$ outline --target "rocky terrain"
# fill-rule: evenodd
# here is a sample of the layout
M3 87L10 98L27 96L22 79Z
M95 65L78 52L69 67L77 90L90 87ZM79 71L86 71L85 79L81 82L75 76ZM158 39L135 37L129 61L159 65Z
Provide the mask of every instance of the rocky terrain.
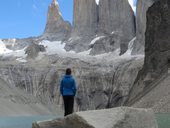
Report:
M167 79L166 79L169 68L169 41L169 37L168 35L170 30L169 27L169 22L170 24L169 17L169 11L168 7L170 6L169 2L165 0L161 1L157 1L148 1L150 5L151 2L154 3L148 9L146 13L146 17L147 21L146 25L145 42L145 56L144 65L137 78L132 90L131 91L129 99L130 102L130 100L134 102L135 101L134 99L139 96L140 97L145 94L147 93L143 93L148 91L148 90L152 91L151 89L157 86L159 87L162 83L160 82L164 82L161 80L164 79L165 84ZM166 108L165 111L167 111Z
M74 0L74 19L72 27L68 22L64 21L60 13L57 1L53 0L51 5L49 7L47 23L45 31L41 36L18 40L16 39L4 39L0 40L3 47L2 51L6 53L1 53L0 62L0 78L10 86L20 88L38 99L38 101L45 105L50 104L57 105L62 109L62 98L59 92L59 83L65 72L66 68L71 67L73 70L73 74L77 82L78 91L76 96L75 111L109 108L125 105L133 105L139 107L144 104L136 103L143 97L145 101L140 101L147 104L150 101L148 97L152 90L154 94L154 88L160 88L161 83L168 83L167 75L169 67L169 45L168 41L169 27L169 4L168 0L138 0L136 23L134 14L127 0L101 0L97 4L95 0ZM167 108L161 110L154 107L159 99L159 97L155 98L154 104L142 106L145 107L150 107L154 108L154 111L168 112ZM50 98L54 93L55 95L54 99ZM143 54L145 50L145 57ZM166 92L166 87L164 89Z
M42 104L39 100L30 94L25 91L22 90L13 86L13 87L7 84L4 80L0 79L0 105L1 103L0 110L0 115L3 116L22 116L39 115L52 115L52 112L57 112L56 109L53 108L47 105Z
M126 127L135 128L139 128L143 127L148 128L158 128L158 126L154 117L154 114L152 110L148 109L138 109L122 107L118 107L120 108L116 108L101 110L97 110L82 112L78 112L68 116L66 118L58 120L52 120L41 122L37 122L33 123L32 128L77 128L122 128L128 128Z

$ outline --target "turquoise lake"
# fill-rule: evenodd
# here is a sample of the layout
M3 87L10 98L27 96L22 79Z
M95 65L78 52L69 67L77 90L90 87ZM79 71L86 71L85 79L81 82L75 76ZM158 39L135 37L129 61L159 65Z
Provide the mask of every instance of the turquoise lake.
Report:
M61 115L60 117L58 116L30 116L22 117L24 116L20 117L1 117L0 115L0 128L32 128L32 123L36 121L40 121L52 119L59 118L61 118ZM170 128L170 114L156 114L155 113L158 124L159 128Z
M29 117L25 116L27 117L0 117L0 128L32 128L32 122L44 120L54 119L56 118L60 118L56 116L27 116Z

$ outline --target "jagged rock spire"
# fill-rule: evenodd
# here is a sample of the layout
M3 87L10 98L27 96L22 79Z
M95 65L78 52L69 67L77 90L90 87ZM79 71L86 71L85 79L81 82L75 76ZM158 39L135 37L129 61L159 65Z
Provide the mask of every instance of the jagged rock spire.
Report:
M53 38L52 41L54 38L58 40L63 40L67 34L67 32L71 31L70 25L69 23L64 21L60 11L59 9L59 5L57 1L58 0L53 0L48 9L48 13L47 22L44 34L45 38L50 38L48 37L52 38L51 37Z
M58 5L58 1L54 0L52 2L53 5Z

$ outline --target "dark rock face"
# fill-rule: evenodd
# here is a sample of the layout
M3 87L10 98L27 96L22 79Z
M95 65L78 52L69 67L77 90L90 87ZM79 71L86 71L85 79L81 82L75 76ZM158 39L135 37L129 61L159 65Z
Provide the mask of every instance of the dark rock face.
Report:
M135 98L136 96L145 91L149 88L156 85L164 76L164 74L168 73L168 69L170 64L170 42L169 44L170 36L170 9L170 1L166 0L155 0L154 4L148 9L147 14L146 30L145 55L144 65L142 70L140 74L139 74L134 87L131 94L131 99Z
M136 16L136 38L133 48L134 46L132 53L133 55L138 54L144 54L145 40L146 24L146 14L149 8L154 2L156 0L137 0Z
M55 0L53 0L52 4L49 6L48 13L47 23L46 26L45 31L42 37L43 38L50 40L64 40L68 38L70 34L71 30L71 26L69 22L64 21L61 15L59 8L58 2Z

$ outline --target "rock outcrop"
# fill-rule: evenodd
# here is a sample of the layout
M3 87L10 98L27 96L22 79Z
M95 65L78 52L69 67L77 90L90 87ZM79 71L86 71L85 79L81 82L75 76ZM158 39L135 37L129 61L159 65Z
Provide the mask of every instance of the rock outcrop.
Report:
M99 4L99 8L98 19L99 17L98 26L98 31L99 33L110 34L113 32L118 32L120 37L121 37L122 41L122 43L126 43L127 44L134 38L135 34L135 20L134 13L131 7L128 2L128 0L100 0Z
M83 110L92 109L90 110L109 108L117 106L123 105L127 99L132 86L137 75L143 64L143 60L137 59L136 57L132 58L121 58L113 60L111 59L115 56L110 55L103 58L99 59L92 57L87 58L82 56L81 59L76 57L60 57L56 55L51 56L37 57L34 61L28 60L28 63L20 64L14 64L11 62L4 62L0 63L0 75L2 79L12 86L18 87L24 90L38 98L45 104L54 103L58 105L62 108L62 99L59 89L60 81L64 74L65 70L68 66L72 67L73 71L73 75L76 79L78 87L78 89L75 101L75 111L79 110ZM51 94L52 96L55 92L55 97L53 101L51 98Z
M161 81L166 76L164 75L168 73L168 69L170 68L170 42L169 44L170 36L169 38L170 30L170 11L169 6L170 8L170 2L167 0L155 0L153 4L147 11L146 18L147 16L146 28L145 49L145 56L144 65L142 70L139 74L137 78L134 86L131 92L130 99L132 101L138 96L142 95L143 93L148 91L148 89L152 88L158 85L159 81Z
M54 120L41 122L37 122L33 123L32 128L158 128L157 122L156 122L153 111L150 109L139 109L131 108L121 107L119 108L108 109L104 110L92 111L81 112L75 113L66 117L66 118L58 120Z
M27 58L35 59L37 57L39 52L45 52L46 51L44 46L42 45L40 45L32 43L32 44L25 49L25 54L27 54Z
M46 27L44 33L41 38L49 40L55 40L62 41L68 39L70 35L71 30L71 26L69 22L63 20L61 13L59 9L59 6L57 1L55 0L53 0L50 6L49 5L48 14Z
M95 0L74 0L74 4L73 21L73 30L72 28L71 38L65 43L67 43L65 49L68 51L73 50L77 52L85 51L89 49L89 44L94 37L95 37L97 29L97 11L97 6Z
M120 48L121 49L120 54L121 54L125 53L128 47L128 43L134 38L135 34L135 18L134 13L127 0L101 0L98 6L95 1L96 0L83 0L85 1L78 0L74 0L74 18L72 34L71 38L68 41L65 48L67 50L73 50L77 52L85 51L91 49L89 48L94 48L89 46L90 42L97 36L106 36L106 37L105 41L101 40L102 41L98 40L98 43L94 45L96 46L94 49L95 51L96 47L101 47L96 45L107 45L112 48L107 51L108 49L103 48L102 51L107 52L113 51L116 49ZM109 42L108 38L112 38L109 40L114 40L114 46L113 44L109 45L108 44L113 42Z
M51 112L54 112L54 108L53 111L50 111L50 109L46 106L41 103L38 98L35 97L28 93L23 90L17 88L8 84L2 79L0 77L0 105L0 115L3 116L20 116L43 115L48 115L53 113Z
M144 108L152 108L155 113L169 113L170 111L170 85L169 87L170 79L170 74L167 75L163 78L165 79L160 80L155 87L156 88L154 88L146 94L140 99L133 104L133 107Z
M146 15L148 10L150 6L152 6L155 0L137 0L136 16L136 40L133 47L134 47L132 52L133 56L135 54L144 54L145 40L146 24L147 20L146 19Z
M73 28L72 35L79 36L87 36L91 35L90 36L95 34L96 33L97 25L97 5L95 1L96 0L74 0L74 4L73 21Z

